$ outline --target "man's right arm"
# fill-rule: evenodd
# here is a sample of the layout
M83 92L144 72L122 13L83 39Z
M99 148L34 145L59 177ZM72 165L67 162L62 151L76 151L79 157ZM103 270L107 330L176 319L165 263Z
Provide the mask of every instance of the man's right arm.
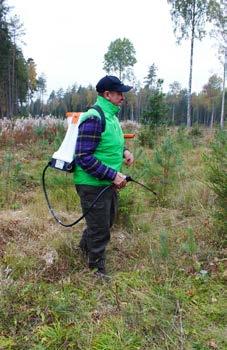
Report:
M80 166L84 170L91 175L100 179L104 179L114 181L117 174L117 171L105 165L94 156L94 153L101 139L102 127L101 119L95 116L92 116L80 124L78 131L78 135L76 147L76 164Z

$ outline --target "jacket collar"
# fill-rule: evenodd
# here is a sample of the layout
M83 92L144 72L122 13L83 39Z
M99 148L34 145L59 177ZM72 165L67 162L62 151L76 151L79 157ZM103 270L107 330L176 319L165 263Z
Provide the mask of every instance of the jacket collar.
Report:
M98 96L97 99L97 104L101 107L103 111L113 116L113 115L117 114L120 110L120 107L115 105L108 100L102 97L103 96Z

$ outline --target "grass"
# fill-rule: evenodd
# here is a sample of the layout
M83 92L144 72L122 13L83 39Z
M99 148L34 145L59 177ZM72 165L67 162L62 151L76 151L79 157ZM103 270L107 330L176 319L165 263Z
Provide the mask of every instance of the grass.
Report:
M203 130L202 135L186 135L185 131L168 130L168 136L173 138L180 151L181 162L179 168L171 166L168 170L172 182L165 190L165 197L159 200L132 182L120 194L119 216L112 231L112 238L107 250L107 267L112 279L108 282L96 279L86 265L77 248L84 222L70 229L63 228L54 221L48 212L40 184L42 170L51 154L55 151L53 144L44 139L30 143L21 144L12 138L11 144L4 142L1 152L1 168L0 183L2 187L0 221L0 349L17 350L54 350L64 349L97 350L199 350L226 349L227 341L225 293L226 271L226 250L211 215L215 205L215 195L205 182L205 168L201 156L208 151L212 137ZM66 222L74 221L80 214L79 202L74 190L71 177L49 171L47 184L53 206ZM154 161L155 150L139 147L136 140L128 142L128 146L136 155L135 165L126 171L136 179L150 186L157 191L161 187L163 173ZM48 131L44 128L35 132L35 137L39 133ZM56 138L52 137L59 145L59 133ZM192 142L192 137L197 137L198 142ZM161 140L158 145L160 151ZM19 163L19 168L14 167Z

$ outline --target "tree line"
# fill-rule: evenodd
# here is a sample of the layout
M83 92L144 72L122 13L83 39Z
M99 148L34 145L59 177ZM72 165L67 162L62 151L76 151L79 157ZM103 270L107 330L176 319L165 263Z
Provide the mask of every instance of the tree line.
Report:
M22 38L25 33L24 30L23 25L17 15L10 17L11 9L7 4L5 0L0 0L0 118L5 117L9 118L15 115L26 113L29 107L34 92L43 88L43 77L37 77L35 61L31 58L25 59L20 45L23 43Z
M167 0L170 6L170 12L174 26L174 30L178 43L183 39L190 38L190 61L189 84L187 89L181 87L179 82L175 81L170 85L167 93L163 94L163 79L157 76L158 69L155 63L151 64L142 84L137 81L132 69L136 61L136 52L134 46L127 38L117 39L111 42L105 55L103 69L108 74L113 74L133 85L134 89L127 94L120 115L121 120L129 120L146 123L163 121L174 124L186 123L188 127L195 122L212 126L216 122L224 126L225 88L225 73L222 79L215 74L210 77L199 93L191 93L194 44L195 39L202 40L206 33L206 23L212 23L216 29L215 35L219 36L220 52L226 56L226 20L225 11L227 6L226 1L206 0ZM44 101L46 89L46 79L44 73L37 77L36 64L32 58L25 60L22 51L19 46L24 33L23 27L17 16L9 18L10 10L6 4L6 0L0 0L0 117L10 117L14 115L35 116L52 115L58 117L63 117L67 111L85 111L95 102L96 94L94 87L77 85L76 83L65 91L61 88L56 91L52 91L49 97ZM227 62L223 64L225 72Z
M137 122L148 123L152 122L156 123L163 122L167 122L174 125L184 124L187 110L188 97L188 93L187 89L182 88L179 82L175 81L169 85L169 89L167 93L163 93L163 84L164 80L157 77L157 67L152 63L146 78L143 87L137 86L125 95L125 100L119 116L121 120L129 120ZM97 94L94 87L90 86L85 87L75 84L64 91L62 88L57 91L52 91L49 97L44 104L39 97L30 103L30 112L33 116L52 115L58 117L64 117L67 111L86 111L95 101ZM222 79L215 74L213 74L204 85L200 92L192 94L191 108L192 122L206 125L212 127L214 123L220 123L222 91Z

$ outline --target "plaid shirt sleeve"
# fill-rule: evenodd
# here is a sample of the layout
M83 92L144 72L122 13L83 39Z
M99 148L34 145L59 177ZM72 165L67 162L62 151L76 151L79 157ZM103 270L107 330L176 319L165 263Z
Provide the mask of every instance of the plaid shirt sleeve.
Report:
M105 165L100 161L93 155L101 139L102 128L102 124L100 119L96 116L92 116L84 121L79 127L78 131L78 135L75 156L76 164L80 166L84 170L91 175L95 177L100 179L104 179L113 181L117 173L115 170Z

